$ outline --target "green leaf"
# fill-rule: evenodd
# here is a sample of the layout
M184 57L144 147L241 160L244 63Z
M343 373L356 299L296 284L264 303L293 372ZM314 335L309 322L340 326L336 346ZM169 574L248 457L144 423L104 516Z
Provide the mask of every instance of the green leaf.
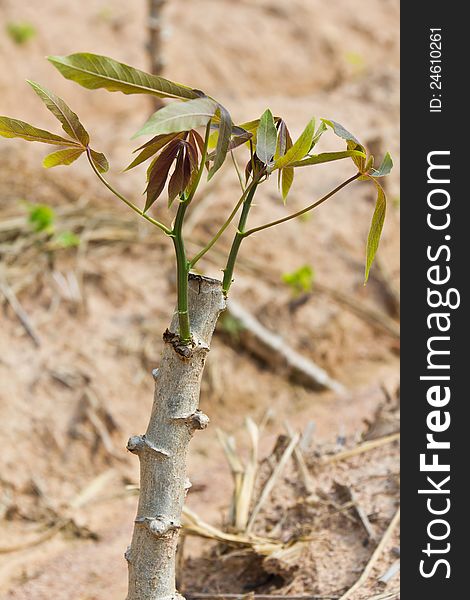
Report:
M360 173L366 173L366 162L367 158L366 149L361 145L352 140L347 140L347 146L348 150L354 152L359 152L359 154L352 154L351 158Z
M46 168L50 168L61 165L70 165L80 157L85 150L84 148L68 148L66 149L62 149L54 152L45 157L43 161L43 166Z
M299 161L305 156L310 149L315 129L315 120L311 119L300 136L292 146L292 147L288 149L284 155L279 157L274 164L273 169L278 169L290 166Z
M351 157L356 156L361 157L365 157L364 152L355 150L346 150L348 151L332 152L328 152L310 156L302 161L292 163L291 166L294 167L299 167L312 165L324 163L342 159Z
M373 155L369 155L367 162L365 166L364 171L365 173L369 173L373 168L374 164L374 157Z
M312 148L316 145L325 131L327 131L327 127L323 121L322 120L318 128L313 137L311 147L308 152L310 152Z
M0 136L7 138L20 138L26 140L26 141L46 143L54 145L77 147L77 143L73 141L54 134L45 130L40 129L22 121L3 116L0 116Z
M90 149L91 158L95 166L100 173L106 173L109 169L109 165L108 161L106 157L103 153L100 153Z
M262 163L268 165L272 160L276 151L277 143L277 131L272 113L268 108L263 114L260 119L257 131L256 154Z
M393 161L391 155L387 152L384 157L379 169L371 169L370 175L374 177L380 177L387 176L391 171L393 167Z
M200 97L202 93L188 87L154 75L149 74L107 57L90 53L77 53L67 56L51 56L47 59L60 71L63 76L89 89L96 89L103 88L112 92L118 91L127 94L150 94L163 98L191 99Z
M377 197L376 204L372 219L367 241L366 254L365 277L364 284L367 283L371 266L374 260L379 244L385 218L386 208L386 198L384 190L378 182L373 177L368 177L373 181L377 188Z
M358 144L360 143L354 135L347 130L340 124L332 120L322 119L325 124L332 128L335 134L341 138L347 141L351 140Z
M222 105L219 105L217 109L217 113L220 117L220 122L218 130L218 135L217 144L215 152L214 162L208 174L208 180L210 180L224 162L228 151L231 138L233 122L229 113Z
M214 115L217 109L216 102L206 97L204 97L180 103L172 103L154 113L144 125L132 138L149 134L153 135L186 131L197 127L206 125Z
M63 130L71 137L80 143L84 146L88 145L90 140L89 135L81 123L78 117L67 105L63 100L47 89L32 81L26 80L56 118L61 122Z
M284 203L285 203L294 179L294 167L284 167L281 171L281 187L282 195Z

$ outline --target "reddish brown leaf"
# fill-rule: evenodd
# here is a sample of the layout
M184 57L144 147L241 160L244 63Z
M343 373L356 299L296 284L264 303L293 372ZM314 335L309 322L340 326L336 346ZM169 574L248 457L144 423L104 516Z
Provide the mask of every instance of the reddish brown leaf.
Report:
M168 207L172 207L171 206L175 198L184 191L185 187L183 186L184 180L184 165L185 155L184 148L180 148L178 154L174 171L169 181L168 188Z
M198 157L197 148L195 145L191 144L191 141L188 141L187 144L186 151L189 158L190 163L191 167L191 171L193 170L197 170L199 165L198 162Z
M127 171L144 162L150 158L176 137L180 138L181 136L178 134L169 134L167 135L163 135L157 136L153 138L143 146L139 148L135 151L142 150L140 153L124 171Z
M278 122L278 146L276 154L276 158L284 155L286 151L287 135L287 127L285 122L281 118Z
M148 184L146 190L147 197L144 212L146 212L151 207L161 194L165 186L171 166L179 152L182 140L178 139L174 139L167 146L154 161L150 170Z
M186 154L183 167L183 190L186 190L192 181L198 170L191 170L191 162L188 154Z

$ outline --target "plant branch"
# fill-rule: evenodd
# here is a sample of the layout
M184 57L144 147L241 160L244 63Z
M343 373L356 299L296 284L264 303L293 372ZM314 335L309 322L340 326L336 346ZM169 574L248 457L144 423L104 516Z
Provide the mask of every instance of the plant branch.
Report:
M241 237L246 237L255 233L293 219L298 217L314 209L352 182L359 178L363 174L358 173L348 179L314 203L297 212L282 218L249 230L243 233Z
M188 307L188 276L190 266L187 259L182 231L185 213L189 203L188 200L180 202L175 219L172 235L176 255L177 267L177 299L179 330L179 336L182 343L189 343L191 340L191 334Z
M111 185L102 175L96 167L92 159L90 149L88 146L86 150L88 160L93 170L102 183L117 197L122 201L130 208L135 212L152 224L160 229L167 235L171 236L173 231L162 223L154 219L145 213L134 204L117 191Z
M252 184L247 189L248 193L244 202L242 212L240 217L238 229L232 244L224 273L222 288L224 295L227 295L232 282L234 268L240 246L244 236L244 231L254 195L256 191L259 180L253 180Z

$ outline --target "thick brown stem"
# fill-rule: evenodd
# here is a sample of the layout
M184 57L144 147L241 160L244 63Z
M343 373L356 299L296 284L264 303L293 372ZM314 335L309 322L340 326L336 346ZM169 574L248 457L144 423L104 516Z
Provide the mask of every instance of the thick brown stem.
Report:
M189 312L193 342L191 346L179 344L178 329L178 314L174 316L170 329L164 335L165 345L159 370L154 372L156 383L154 402L149 424L145 435L131 437L128 443L128 450L138 455L140 462L140 495L132 542L125 555L129 565L129 587L127 600L169 600L178 596L175 586L175 559L182 509L186 493L190 485L186 475L186 459L189 443L194 432L206 427L209 420L198 408L201 378L212 335L220 312L226 307L220 281L199 276L189 275Z

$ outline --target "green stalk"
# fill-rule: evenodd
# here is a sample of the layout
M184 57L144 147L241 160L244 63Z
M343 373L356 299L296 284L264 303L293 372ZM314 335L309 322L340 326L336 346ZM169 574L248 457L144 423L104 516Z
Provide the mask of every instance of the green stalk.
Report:
M191 332L188 308L188 277L191 265L187 258L186 253L182 230L186 211L193 198L201 179L206 161L208 144L210 133L210 121L206 128L205 141L200 164L198 172L192 188L187 197L181 196L173 227L171 234L175 249L177 268L177 304L179 327L179 335L181 343L188 344L191 342Z
M191 343L191 334L188 307L188 285L189 263L187 259L182 232L182 228L185 214L188 205L187 201L180 202L175 219L172 237L175 249L177 266L177 304L179 327L179 336L182 343L187 344Z
M243 204L243 207L239 222L238 229L232 244L224 273L222 288L224 295L227 295L232 282L233 273L236 261L241 243L244 237L244 233L247 219L251 206L252 201L257 188L257 182L251 188Z

